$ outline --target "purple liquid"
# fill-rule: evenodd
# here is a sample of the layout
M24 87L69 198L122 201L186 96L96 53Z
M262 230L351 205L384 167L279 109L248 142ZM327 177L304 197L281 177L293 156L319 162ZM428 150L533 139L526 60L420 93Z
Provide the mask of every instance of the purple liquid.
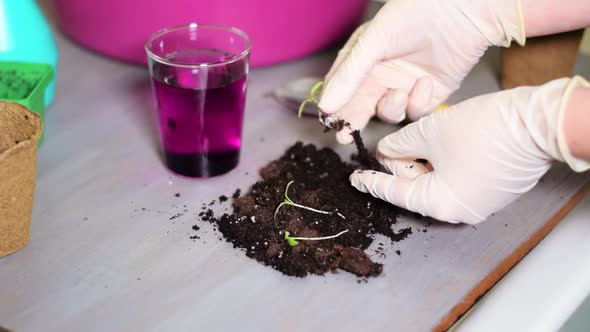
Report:
M208 177L226 173L236 167L239 161L242 125L246 90L246 75L245 62L238 62L201 68L191 68L173 67L157 63L153 64L153 84L157 102L161 135L167 167L174 172L188 177ZM170 60L192 63L222 61L232 55L214 50L200 50L168 56Z

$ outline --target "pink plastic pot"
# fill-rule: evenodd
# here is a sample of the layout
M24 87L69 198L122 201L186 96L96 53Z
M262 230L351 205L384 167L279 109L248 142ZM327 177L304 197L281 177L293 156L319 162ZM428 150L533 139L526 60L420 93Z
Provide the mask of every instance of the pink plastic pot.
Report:
M251 65L256 66L267 65L300 57L328 46L351 32L364 13L368 0L178 0L52 0L59 27L74 40L92 49L112 57L137 63L146 63L144 45L149 36L156 31L166 27L175 26L192 22L234 26L246 32L252 40Z

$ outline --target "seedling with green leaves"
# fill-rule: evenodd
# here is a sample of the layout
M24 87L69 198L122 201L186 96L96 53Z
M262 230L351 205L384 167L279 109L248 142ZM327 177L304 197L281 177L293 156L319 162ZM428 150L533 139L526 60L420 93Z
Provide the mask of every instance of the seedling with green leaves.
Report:
M301 116L305 108L305 107L308 103L312 103L316 104L319 102L318 99L321 88L323 85L323 81L319 81L313 85L310 91L310 95L307 99L302 102L299 108L298 113L298 117L301 118Z
M290 186L294 183L294 181L290 181L287 185L285 190L284 197L284 201L279 204L275 211L274 215L275 219L277 215L282 206L288 205L303 209L317 213L330 215L335 214L339 215L342 219L346 219L343 215L336 211L333 212L320 210L296 203L291 199L289 198L288 194Z
M290 233L287 231L284 232L284 238L288 243L291 246L295 246L299 244L298 240L299 241L318 241L331 239L336 238L348 232L348 228L346 230L334 235L322 237L292 237Z
M321 110L318 110L320 123L326 127L326 128L333 129L337 131L341 130L343 125L349 126L347 123L340 119L341 118L337 115L323 113ZM323 85L323 81L319 81L314 84L310 90L309 97L301 103L298 112L298 117L300 118L304 111L307 104L312 103L316 105L319 103L319 97L320 91Z

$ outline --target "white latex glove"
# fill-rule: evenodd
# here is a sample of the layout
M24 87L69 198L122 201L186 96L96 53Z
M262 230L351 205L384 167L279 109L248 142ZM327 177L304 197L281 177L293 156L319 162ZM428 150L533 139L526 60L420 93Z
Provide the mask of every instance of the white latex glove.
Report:
M573 158L567 147L563 133L562 111L572 89L578 86L589 86L587 82L577 76L573 79L560 79L539 87L523 87L469 99L446 110L431 114L382 139L378 145L377 152L378 160L394 175L372 171L354 172L350 177L351 184L361 191L423 215L454 223L460 222L475 224L501 209L532 188L551 166L553 160L566 161L574 170L582 171L580 161ZM413 161L417 158L423 158L431 163L433 171L429 171L422 165Z
M519 0L389 0L371 21L364 24L354 33L340 52L324 81L324 88L319 106L327 114L335 113L351 124L352 129L362 129L375 114L386 122L397 123L405 119L406 115L413 121L429 113L452 93L490 45L508 46L513 39L524 45L525 35ZM352 142L349 129L345 129L337 134L338 141L344 144Z

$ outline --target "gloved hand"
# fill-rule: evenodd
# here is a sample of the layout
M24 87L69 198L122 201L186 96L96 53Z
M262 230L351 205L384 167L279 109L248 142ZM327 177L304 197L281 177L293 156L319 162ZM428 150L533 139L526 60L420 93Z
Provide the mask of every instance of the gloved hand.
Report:
M525 40L524 26L519 0L390 0L371 21L364 24L354 33L340 52L324 81L324 89L319 104L320 109L327 114L335 113L351 124L352 129L363 129L375 113L384 121L398 123L407 116L414 120L426 115L457 89L462 80L490 45L508 46L513 38L522 45ZM337 134L338 141L344 144L352 142L349 129L346 128Z
M539 87L523 87L473 98L421 119L382 139L378 144L377 153L378 160L394 175L369 171L355 172L350 176L351 184L359 190L423 215L454 223L460 222L475 224L507 205L532 188L550 167L553 160L566 161L575 171L583 171L590 168L590 164L574 158L570 153L563 134L563 111L570 93L575 87L590 85L579 77L572 79L560 79ZM417 157L429 160L433 170L429 171L424 165L414 162Z

